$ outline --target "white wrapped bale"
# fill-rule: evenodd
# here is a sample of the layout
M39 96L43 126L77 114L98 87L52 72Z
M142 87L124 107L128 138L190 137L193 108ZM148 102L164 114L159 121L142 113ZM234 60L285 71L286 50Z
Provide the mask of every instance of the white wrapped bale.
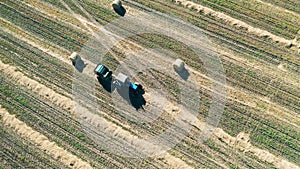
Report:
M112 4L113 8L118 9L120 9L122 7L122 3L121 0L114 0Z
M183 72L185 69L185 63L180 59L176 59L174 63L173 64L174 69L178 72Z
M69 59L74 60L78 54L75 52L73 52L69 57Z
M73 52L69 57L69 58L72 62L73 65L76 65L78 62L79 60L80 62L81 58L76 52Z

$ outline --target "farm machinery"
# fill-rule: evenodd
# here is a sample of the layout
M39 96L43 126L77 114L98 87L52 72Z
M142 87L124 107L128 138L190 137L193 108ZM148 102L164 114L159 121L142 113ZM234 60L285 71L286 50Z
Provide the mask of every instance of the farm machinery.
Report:
M137 109L141 107L146 104L146 102L142 95L146 93L145 92L142 85L138 83L134 83L130 82L130 78L126 75L122 73L119 73L116 77L105 65L99 64L98 64L94 70L94 72L97 76L98 81L102 84L103 87L107 89L109 88L108 92L112 92L116 89L119 94L125 99L128 101Z

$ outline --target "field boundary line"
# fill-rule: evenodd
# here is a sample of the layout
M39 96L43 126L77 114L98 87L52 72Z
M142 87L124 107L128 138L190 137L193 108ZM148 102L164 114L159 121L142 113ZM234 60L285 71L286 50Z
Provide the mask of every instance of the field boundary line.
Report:
M58 146L55 142L51 142L46 136L28 126L23 122L16 118L15 115L11 115L8 111L0 106L0 115L2 116L2 120L1 120L4 126L11 128L19 135L24 138L29 140L34 143L37 147L53 157L53 158L58 160L70 167L75 169L80 168L92 168L89 164L81 159L62 148Z

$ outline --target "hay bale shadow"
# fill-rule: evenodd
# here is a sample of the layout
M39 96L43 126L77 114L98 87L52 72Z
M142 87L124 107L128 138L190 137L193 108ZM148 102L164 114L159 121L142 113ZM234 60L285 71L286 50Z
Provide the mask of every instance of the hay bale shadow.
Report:
M101 78L98 76L97 79L98 81L107 92L112 93L114 90L115 89L112 83L112 78L105 79Z
M190 74L187 69L181 70L183 71L177 71L175 68L175 71L182 79L186 81L189 77L190 75Z
M82 73L84 68L88 65L86 64L85 64L83 60L82 61L81 57L76 57L76 59L72 60L72 63L76 70L77 70Z
M126 13L126 9L122 6L118 6L114 4L112 5L114 10L117 14L121 16L125 16Z

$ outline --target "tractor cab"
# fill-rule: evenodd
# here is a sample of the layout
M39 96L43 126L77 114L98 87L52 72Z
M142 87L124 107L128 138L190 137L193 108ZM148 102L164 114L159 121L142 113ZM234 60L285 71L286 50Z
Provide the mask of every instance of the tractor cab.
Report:
M99 78L104 79L108 79L112 77L112 71L111 71L105 66L101 64L98 64L94 71L94 72Z
M141 84L137 83L134 83L130 82L130 84L129 88L133 90L136 94L141 95L143 95L145 92Z

